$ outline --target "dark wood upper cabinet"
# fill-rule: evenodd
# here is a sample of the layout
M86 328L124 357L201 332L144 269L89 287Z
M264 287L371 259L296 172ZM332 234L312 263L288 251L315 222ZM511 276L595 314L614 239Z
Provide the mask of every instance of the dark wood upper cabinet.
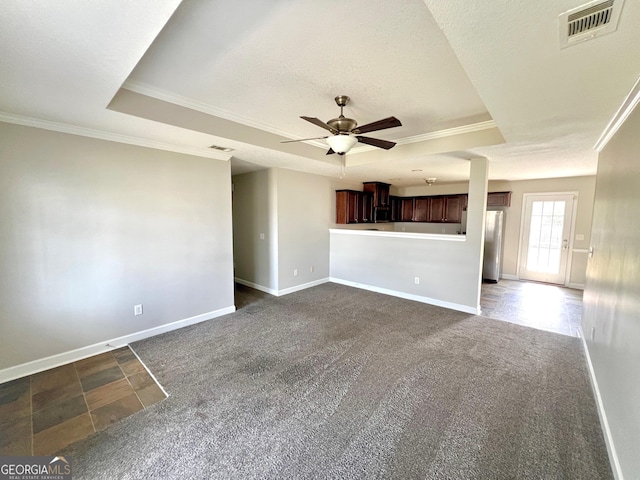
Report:
M414 201L413 222L428 222L430 207L431 197L415 197Z
M445 197L441 196L432 196L431 199L429 213L427 222L443 222L444 217L445 213Z
M344 224L357 223L359 207L359 197L363 193L353 190L336 190L336 224Z
M390 184L379 182L363 182L363 191L373 194L373 207L378 208L385 208L390 207Z
M336 223L340 224L353 223L367 223L379 221L406 222L461 223L462 219L462 212L467 208L468 194L407 197L389 196L389 184L378 182L364 182L364 192L352 190L336 190ZM511 200L511 192L489 192L487 198L487 206L491 207L502 206L510 206Z
M462 220L462 214L463 210L466 206L466 195L455 195L451 196L445 196L444 215L444 223L460 223Z
M373 223L373 197L371 194L353 190L336 190L336 224Z
M393 222L400 221L401 215L402 202L402 198L394 196L390 196L390 221Z
M487 206L504 206L509 207L511 203L511 191L507 192L489 192L487 196Z
M400 211L400 217L399 222L409 222L413 221L414 211L414 197L405 197L400 199L401 200Z
M373 205L373 195L369 193L365 192L360 192L361 197L358 223L370 223L374 220L373 216L374 212Z

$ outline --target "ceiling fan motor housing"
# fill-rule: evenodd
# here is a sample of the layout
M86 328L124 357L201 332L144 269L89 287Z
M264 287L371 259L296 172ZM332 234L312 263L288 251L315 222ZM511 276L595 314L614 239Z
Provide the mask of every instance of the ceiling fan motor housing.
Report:
M348 133L352 130L357 126L357 122L350 118L345 117L341 115L340 117L329 120L327 124L336 130L340 133Z

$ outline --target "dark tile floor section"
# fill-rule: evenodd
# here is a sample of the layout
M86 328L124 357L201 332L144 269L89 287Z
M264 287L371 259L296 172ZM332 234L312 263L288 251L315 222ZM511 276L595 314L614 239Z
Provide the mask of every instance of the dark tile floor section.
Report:
M6 383L0 385L0 455L49 455L110 425L165 398L165 394L128 346L119 349Z
M497 284L482 283L481 302L482 315L493 318L530 327L579 338L582 313L582 291L554 285L501 279Z

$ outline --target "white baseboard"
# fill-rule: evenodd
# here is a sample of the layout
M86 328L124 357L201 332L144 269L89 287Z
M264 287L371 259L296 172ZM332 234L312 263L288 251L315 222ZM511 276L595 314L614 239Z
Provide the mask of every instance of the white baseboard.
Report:
M241 279L237 277L234 277L234 281L237 283L266 293L277 296L277 290L267 287L248 281Z
M440 300L424 296L421 296L374 286L331 277L329 280L334 283L340 284L384 294L428 304L446 308L476 315L480 315L480 306L475 308L460 304Z
M322 284L329 282L330 280L327 276L325 278L302 284L284 289L278 291L277 296L280 296L292 293L309 288Z
M330 281L329 277L298 285L281 290L277 290L273 289L241 279L237 277L233 279L238 283L275 296L282 296L319 285Z
M578 283L568 283L566 286L566 287L576 289L584 290L585 286L584 284Z
M616 480L623 480L623 476L619 461L611 433L595 373L586 341L584 333L580 326L579 334L582 341L584 351L587 362L589 374L594 395L596 401L597 409L601 425L603 430L605 442L611 463L614 476Z
M519 280L519 277L516 275L506 274L502 273L504 274L501 274L501 278L508 280Z
M133 342L191 325L205 321L224 315L235 312L235 305L224 308L148 329L65 352L0 370L0 383L30 375L89 357L125 346Z

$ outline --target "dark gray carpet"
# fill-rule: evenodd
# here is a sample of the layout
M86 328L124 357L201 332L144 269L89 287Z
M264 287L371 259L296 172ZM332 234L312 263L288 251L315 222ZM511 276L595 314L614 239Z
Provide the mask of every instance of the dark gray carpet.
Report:
M74 462L74 478L244 478L318 478L533 479L612 479L580 340L334 284L327 284L279 298L246 292L238 302L242 307L237 313L137 343L132 346L170 394L170 398L64 451Z

